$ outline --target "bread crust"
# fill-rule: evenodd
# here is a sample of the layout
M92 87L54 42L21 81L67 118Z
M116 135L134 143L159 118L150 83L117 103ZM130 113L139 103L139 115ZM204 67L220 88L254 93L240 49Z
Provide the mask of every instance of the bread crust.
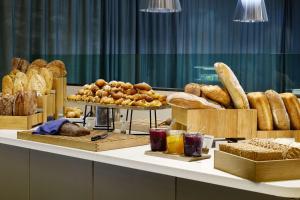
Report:
M7 95L11 95L13 94L14 84L13 80L12 79L9 75L7 75L3 77L2 80L2 92L4 95L9 94Z
M195 95L200 97L201 95L201 85L200 85L196 83L191 83L187 84L184 88L184 92Z
M297 97L294 94L290 93L282 93L284 94L280 94L280 95L282 98L289 116L291 123L291 128L295 130L300 130L300 104Z
M231 103L231 99L229 93L227 91L216 85L205 85L201 87L201 89L202 93L206 96L205 97L222 105L226 107L229 107Z
M152 88L150 85L144 82L143 83L139 83L134 85L134 88L138 90L143 90L150 91Z

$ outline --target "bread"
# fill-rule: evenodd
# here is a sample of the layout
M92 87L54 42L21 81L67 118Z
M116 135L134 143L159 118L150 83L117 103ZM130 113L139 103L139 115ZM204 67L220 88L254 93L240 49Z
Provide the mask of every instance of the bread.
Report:
M14 82L14 94L15 94L20 91L24 91L27 90L28 82L28 80L26 74L25 74L22 72L18 72L16 75Z
M13 115L16 116L27 116L32 115L36 112L37 106L37 95L35 91L28 91L24 92L20 92L16 93L15 98Z
M226 107L229 107L231 103L231 101L229 93L227 91L216 85L203 85L201 88L202 93L206 96L205 97L222 105Z
M290 93L282 93L281 96L285 105L287 111L291 122L291 128L295 130L300 130L300 104L297 98L294 94Z
M53 75L51 71L47 68L41 68L40 73L40 74L44 79L46 83L47 92L50 92L48 91L52 90L53 84Z
M152 87L148 84L144 82L143 83L139 83L134 85L133 87L136 89L140 90L144 90L148 91L152 89Z
M17 69L13 69L9 74L9 76L12 78L13 82L15 78L17 73L21 71Z
M15 98L14 95L6 94L8 95L4 95L0 96L0 115L5 116L12 116L13 114L13 106Z
M12 57L11 64L13 71L15 69L19 70L20 69L19 64L21 62L21 58L14 57L13 59Z
M102 79L98 79L95 83L99 88L101 88L107 84L107 82L106 81Z
M257 110L258 122L258 129L261 130L273 130L273 121L271 109L269 102L265 94L261 92L252 92L254 93L249 93L247 96L250 103L251 107L252 108Z
M67 71L66 70L65 65L62 61L58 60L55 60L47 64L47 68L52 72L54 78L56 78L63 77L67 75Z
M200 97L201 95L201 85L200 85L196 83L191 83L187 84L184 88L184 92L195 95Z
M47 89L47 85L45 79L41 76L38 74L34 74L29 81L28 86L28 90L36 91L38 93L44 95L42 94L46 94Z
M235 108L240 109L249 109L250 107L247 97L244 91L235 75L232 71L226 64L222 63L215 63L214 67L218 75L219 79L225 87L226 89L229 93L232 100L234 104Z
M188 94L183 92L177 92L179 93L174 93L169 95L167 98L167 103L173 106L190 109L224 109L219 105L217 105L209 102L205 99L192 94Z
M7 75L3 77L2 80L2 92L5 96L7 94L11 95L13 94L14 84L12 78L8 75Z
M90 131L84 128L72 123L66 123L65 124L64 123L60 129L60 130L59 134L63 136L76 137L88 135L90 134Z
M272 90L269 90L265 92L265 94L268 99L271 109L273 118L274 126L276 129L281 130L290 130L290 120L287 112L283 101L281 97L276 91Z
M282 152L281 151L269 149L245 143L230 143L228 144L220 144L219 147L220 151L222 151L239 156L256 161L278 160L283 160Z
M27 69L29 65L29 62L27 60L19 58L13 58L12 61L12 68L13 70L16 69L24 73L26 73Z
M47 66L47 61L46 61L43 59L37 59L35 60L30 64L33 65L40 67L38 68L43 68Z
M26 74L30 73L29 72L29 71L34 70L38 73L40 72L41 68L37 65L30 64L27 70Z

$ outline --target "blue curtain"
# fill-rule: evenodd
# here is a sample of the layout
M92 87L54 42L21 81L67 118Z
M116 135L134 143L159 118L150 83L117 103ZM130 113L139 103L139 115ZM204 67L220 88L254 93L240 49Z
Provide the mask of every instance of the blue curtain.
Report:
M271 88L281 91L300 86L300 82L297 78L300 48L299 29L299 17L296 8L300 3L295 0L266 0L266 4L270 21L266 23L245 24L232 22L236 0L181 0L183 12L174 14L153 14L138 12L146 0L1 0L0 5L0 75L7 73L10 67L10 59L15 56L23 57L32 60L41 56L47 60L60 59L66 63L69 73L68 80L69 84L84 84L93 81L98 78L112 79L134 82L146 81L157 87L182 88L186 83L194 81L205 81L209 83L211 76L203 68L211 72L214 62L221 61L230 65L247 91L261 91Z

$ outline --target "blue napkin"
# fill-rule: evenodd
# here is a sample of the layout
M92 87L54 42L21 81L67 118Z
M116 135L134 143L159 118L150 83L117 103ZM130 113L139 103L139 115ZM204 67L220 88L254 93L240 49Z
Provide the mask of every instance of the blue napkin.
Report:
M57 135L59 133L60 129L64 123L69 123L69 120L65 119L60 119L58 120L50 121L41 126L35 131L34 130L33 134L48 135Z

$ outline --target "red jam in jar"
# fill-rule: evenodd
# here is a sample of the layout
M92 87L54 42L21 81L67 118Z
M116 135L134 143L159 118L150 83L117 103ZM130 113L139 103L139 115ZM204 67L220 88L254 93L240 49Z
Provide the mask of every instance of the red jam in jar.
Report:
M202 152L203 140L203 136L200 134L190 134L186 133L185 135L184 133L184 152L185 156L193 157L197 157L201 156Z
M149 130L150 135L150 139L151 149L153 151L166 151L167 149L166 145L167 129L157 128L153 128Z

